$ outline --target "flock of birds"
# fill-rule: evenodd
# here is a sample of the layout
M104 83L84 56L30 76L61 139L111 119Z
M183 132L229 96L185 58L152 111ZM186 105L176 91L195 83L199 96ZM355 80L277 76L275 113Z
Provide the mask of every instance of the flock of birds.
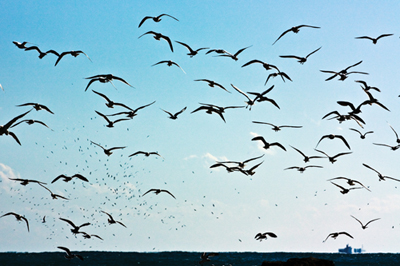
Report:
M370 86L364 80L356 80L361 86L366 95L366 99L356 107L353 103L345 101L338 101L338 105L350 108L346 114L333 111L325 115L322 119L336 120L340 123L351 120L357 123L361 129L349 128L360 135L360 139L365 139L367 134L372 134L374 131L362 132L365 121L360 117L361 109L374 104L388 111L390 110L371 94L372 90L380 92L379 88ZM224 114L227 109L242 108L250 110L256 103L268 102L280 109L276 101L266 96L274 88L274 84L263 92L244 92L231 83L233 90L245 97L246 105L221 107L213 104L203 103L190 113L204 111L208 114L216 114L225 122ZM136 108L131 108L126 104L113 101L105 94L92 90L92 92L105 100L105 105L109 108L116 106L123 108L123 111L107 115L95 110L96 114L104 119L106 127L112 128L117 123L133 119L139 110L153 105L155 101ZM314 148L319 155L308 156L299 149L293 146L291 148L302 156L305 163L326 157L333 165L341 156L350 155L351 151L331 155L317 148L322 141L337 141L343 144L347 149L351 150L349 143L343 135L328 134L321 137ZM210 168L225 168L228 173L237 172L250 177L256 173L256 169L262 165L263 161L256 164L246 169L248 163L261 159L265 154L241 161L216 161ZM32 119L24 119L31 111L31 109L11 119L0 127L0 136L10 136L20 145L22 145L16 134L11 130L22 123L32 124L37 123L49 128L44 122ZM15 46L25 51L37 51L40 59L50 54L56 55L55 67L59 64L61 59L67 55L76 56L83 54L91 61L88 55L82 51L68 51L59 53L53 50L43 52L37 45L29 46L29 42L20 42L14 41ZM175 41L188 49L188 56L193 57L203 50L207 50L205 54L215 53L220 57L227 57L237 61L239 55L251 46L239 49L236 53L231 53L223 49L213 49L206 47L195 49L183 42ZM370 191L370 189L359 181L343 177L336 177L328 180L344 194L356 189L364 189ZM254 58L241 66L246 67L260 64L267 71L275 71L268 75L264 85L271 79L279 76L283 82L292 80L287 73L283 72L276 66ZM329 81L337 78L341 81L346 80L350 74L369 75L362 71L353 71L352 69L360 65L362 60L339 71L319 70L323 73L331 75L324 80ZM113 81L118 81L132 87L125 79L111 74L100 74L88 77L88 83L84 92L95 82L110 83L114 86ZM91 224L87 222L78 226L69 219L58 217L72 227L71 232L75 235L81 235L85 238L93 237L103 240L99 235L81 231L82 227L86 227ZM35 183L47 190L53 199L69 200L67 197L53 193L47 186L45 182L30 179L10 178L24 186ZM276 147L283 151L287 151L286 147L278 142L269 142L262 136L254 136L251 141L262 143L264 150ZM153 31L148 31L138 37L139 39L150 34L156 40L166 41L170 50L174 52L173 43L169 37ZM78 173L70 176L62 174L52 180L51 185L59 180L66 182L76 179L85 182L90 182L87 177ZM286 30L274 41L273 46L288 33L297 33L303 28L320 29L320 27L309 25L299 25ZM321 46L303 57L294 55L281 55L280 58L295 59L303 65L310 57L319 51ZM149 20L159 23L163 17L179 21L176 17L166 14L162 14L156 17L146 16L139 22L139 28ZM302 128L298 125L275 125L269 122L253 121L253 123L271 126L273 131L277 132L285 128ZM54 114L48 107L42 104L32 102L17 105L17 107L31 107L37 111L42 110ZM126 149L126 146L122 146L107 148L96 142L90 141L94 146L98 147L108 156L112 155L114 151ZM233 93L220 84L210 79L196 79L195 82L205 82L208 86L218 88L228 93ZM261 241L269 238L277 238L276 234L272 232L258 232L253 239ZM22 215L12 212L8 212L0 217L13 216L19 221L24 221L29 232L29 220ZM400 182L399 179L383 175L371 166L363 163L363 166L376 173L381 181L388 179ZM165 189L157 188L152 188L141 195L142 197L151 192L156 194L165 193L176 199L173 193ZM296 170L302 173L309 168L323 168L318 165L308 165L304 166L291 166L283 170ZM386 146L394 150L400 149L400 141L394 128L390 126L396 136L396 144L392 145L380 143L373 143L379 146ZM66 252L65 258L69 259L76 258L83 260L82 256L72 253L67 247L59 246L57 247ZM152 155L162 157L157 151L137 151L129 155L129 157L140 155L148 156ZM172 120L176 120L188 107L184 107L179 112L172 112L162 109ZM375 38L364 36L356 37L356 39L370 39L375 45L379 39L392 36L394 34L383 34ZM348 232L341 231L328 234L324 241L343 235L353 238ZM164 64L178 67L185 73L179 64L170 60L164 60L151 65L153 66ZM218 255L218 253L202 253L200 264L210 261L210 257ZM126 227L123 223L114 219L110 213L100 211L108 216L108 223L120 225ZM376 218L364 223L352 216L365 230L369 224L381 218ZM341 180L345 180L349 187L345 187L336 183Z

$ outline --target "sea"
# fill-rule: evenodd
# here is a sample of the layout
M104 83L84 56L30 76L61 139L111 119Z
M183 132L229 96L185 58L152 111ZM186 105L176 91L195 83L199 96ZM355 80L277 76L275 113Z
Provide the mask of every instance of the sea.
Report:
M83 252L73 252L80 255L85 259L83 261L77 258L70 259L66 259L63 252L49 252L31 253L9 252L0 253L0 265L15 266L40 266L55 265L59 266L66 265L104 266L108 265L117 266L133 265L144 266L178 266L195 265L199 266L201 252L150 252L146 253L140 252L115 252L93 251ZM295 253L279 252L269 253L247 252L221 252L216 256L210 257L210 261L203 263L202 266L230 266L252 266L254 265L261 266L263 261L286 261L291 258L307 258L311 257L333 261L336 266L373 266L383 265L387 266L394 265L400 265L400 253L374 253L352 254L328 253Z

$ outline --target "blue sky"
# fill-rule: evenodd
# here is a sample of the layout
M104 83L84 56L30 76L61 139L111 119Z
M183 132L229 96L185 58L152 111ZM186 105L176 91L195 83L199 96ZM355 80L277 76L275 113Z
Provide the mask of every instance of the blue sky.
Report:
M310 1L146 1L80 1L56 4L52 1L8 2L0 12L3 19L0 38L2 53L0 104L1 125L31 108L15 106L31 102L47 105L55 114L33 110L23 118L44 121L52 130L38 124L28 125L23 123L11 129L20 139L21 147L9 136L0 136L0 197L2 204L0 215L10 212L20 213L30 221L30 232L12 216L0 217L0 232L6 244L0 246L0 251L54 251L60 244L74 250L139 251L185 250L192 251L300 251L333 252L348 243L355 247L363 247L369 252L398 252L400 195L397 182L392 180L378 182L378 175L361 164L368 164L385 175L399 178L398 152L372 143L396 144L396 138L389 125L400 133L397 81L400 35L397 1L340 1L332 2ZM323 168L309 168L304 173L284 168L305 165L300 154L289 146L294 146L308 155L320 155L314 149L322 136L329 134L343 135L350 145L352 154L341 157L333 165L326 159L315 159L309 163ZM390 112L376 105L362 107L361 117L366 123L363 130L353 121L321 120L324 115L335 110L344 114L349 108L338 105L336 101L349 101L357 105L369 98L355 81L361 79L382 91L372 93ZM216 114L190 113L204 103L226 106L243 106L246 98L233 89L231 83L244 92L261 92L274 85L267 95L278 103L280 109L267 102L258 102L250 109L227 109L224 114L226 123ZM94 93L92 89L134 109L155 101L153 105L139 110L133 120L118 122L113 129L105 127L106 123L94 110L107 114L125 111L122 107L106 108L104 99ZM229 173L223 168L208 168L217 161L242 161L265 154L263 158L249 163L247 168L262 162L252 177L237 172ZM56 56L50 54L39 60L37 52L18 49L11 41L27 41L45 51L52 49L58 52L82 50L91 58L90 62L84 55L63 57L55 68ZM201 52L192 58L187 55L188 50L174 41L186 43L193 48L224 49L232 54L244 47L251 46L240 54L238 61ZM372 190L358 189L344 195L327 180L339 175L358 180ZM277 66L293 80L284 82L278 77L265 82L270 73L259 64L240 67L254 58ZM366 72L370 75L352 74L344 81L324 81L330 76L319 70L339 71L362 60L361 64L350 70ZM77 224L91 223L84 231L101 236L104 240L75 237L60 217L68 219ZM317 147L330 155L349 151L340 140L322 140ZM71 200L52 200L48 192L36 184L24 186L8 178L34 179L47 183L47 188ZM125 79L133 88L115 80L112 84L95 82L85 91L90 76L109 73ZM72 175L83 174L90 181L50 182L59 174ZM274 147L264 150L260 142L250 140L261 135L269 142L281 142L287 151ZM287 29L302 24L317 26L321 29L301 28L298 34L288 32L275 45L271 44ZM172 38L174 53L165 40L157 41L150 35L139 36L149 31L159 32ZM251 122L259 121L282 125L301 125L302 129L284 128L279 132L272 131L270 126ZM142 17L164 14L175 16L179 21L164 16L158 24L149 19L138 29ZM279 55L305 56L320 47L319 51L309 57L304 65ZM257 232L273 231L278 237L260 242L253 239ZM108 157L92 141L107 147L127 146ZM371 41L354 39L364 35L375 37L386 33L395 35L380 39L375 46ZM205 84L194 79L209 79L224 85L231 93ZM128 156L138 150L159 152L163 157ZM322 242L331 232L348 231L355 239L344 236ZM168 189L177 199L165 194L142 194L152 188ZM365 222L375 218L382 218L363 230L350 214ZM127 226L109 225L105 214L104 210ZM162 60L171 60L179 64L186 74L175 66L152 65ZM356 128L363 132L374 131L363 140L348 128ZM174 113L188 107L175 121L160 109Z

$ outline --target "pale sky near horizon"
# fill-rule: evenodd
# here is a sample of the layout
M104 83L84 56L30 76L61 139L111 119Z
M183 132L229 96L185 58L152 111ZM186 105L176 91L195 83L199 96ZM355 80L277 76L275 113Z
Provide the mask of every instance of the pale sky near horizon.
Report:
M399 152L372 143L396 145L396 137L390 126L400 133L398 73L400 24L398 1L116 1L71 1L67 3L7 1L0 12L2 19L0 40L2 52L0 79L0 124L4 125L13 118L29 110L30 106L16 107L25 103L41 103L54 113L33 110L20 120L36 119L49 126L22 123L10 129L19 139L21 146L10 136L0 135L0 216L12 212L26 216L31 230L11 216L0 217L1 251L56 251L58 246L66 246L72 250L147 251L181 250L186 251L334 252L348 244L356 248L362 247L368 252L398 252L400 231L400 184L394 180L379 181L377 174L362 165L367 164L387 176L400 179ZM381 91L369 90L390 112L375 104L362 106L359 116L366 122L363 129L353 120L341 122L321 118L333 110L345 115L351 108L338 105L336 101L348 101L357 106L369 97L354 80L363 80ZM245 92L262 92L275 85L266 96L276 101L280 109L269 102L258 102L251 108L225 109L225 122L215 113L191 112L205 103L221 106L245 106L245 97L236 91L231 84ZM117 122L114 128L106 128L106 121L94 111L109 115L125 111L123 107L106 108L105 100L91 90L105 94L113 101L123 103L133 109L156 102L138 111L133 120ZM333 165L326 159L312 159L308 164L290 145L309 155L322 155L314 150L321 137L328 134L342 135L350 145L351 151L338 139L321 141L317 148L332 156L344 152L353 153L339 157ZM265 155L247 164L246 169L261 163L252 177L238 172L228 173L223 167L209 169L217 161L240 161ZM54 67L57 57L51 53L39 60L37 52L18 49L12 41L29 42L27 46L37 45L42 51L54 50L58 52L82 50L90 57L65 55ZM340 176L358 180L371 190L355 189L344 195L327 180ZM319 70L339 71L359 61L363 62L350 70L370 73L366 75L353 73L344 82L337 79L325 81L330 75ZM278 77L266 79L274 70L265 70L261 64L242 65L255 59L275 65L293 80L284 82ZM133 88L115 79L112 84L95 82L85 91L90 76L109 73L125 79ZM76 237L70 232L71 226L58 218L69 219L78 225L90 222L80 230L104 239ZM52 199L48 191L34 183L23 186L9 178L32 179L47 183L46 188L70 200ZM50 182L60 174L85 176L89 181ZM210 49L223 49L233 54L246 47L236 60L206 52ZM275 147L265 150L259 141L251 141L256 136L262 136L269 142L280 142L286 150ZM155 16L167 13L180 21L164 16L158 24L149 19L138 29L139 22L146 16ZM165 40L156 41L148 31L160 32L172 39L173 53ZM274 132L269 125L255 124L254 120L279 125L303 126ZM296 59L278 57L282 55L305 56L320 47L302 66ZM127 147L107 156L92 141L106 147ZM258 241L253 238L258 232L273 232L279 237ZM299 33L288 32L272 45L283 32L296 25L312 25L320 28L301 27ZM194 49L206 48L190 59L187 49L175 41L186 43ZM370 40L354 38L361 36L377 37L382 34L394 34L380 39L375 46ZM151 188L167 189L176 199L165 193L142 195ZM128 156L140 150L158 152L161 156ZM330 233L346 231L355 239L342 235L322 243ZM287 167L317 165L324 168L308 168L303 174ZM209 79L223 85L229 92L195 79ZM151 66L162 60L173 60L184 70L164 64ZM127 227L108 223L104 210ZM348 128L374 132L362 139ZM365 223L376 218L365 231L351 215ZM161 109L174 113L185 108L175 121ZM338 185L349 187L344 180L335 180Z

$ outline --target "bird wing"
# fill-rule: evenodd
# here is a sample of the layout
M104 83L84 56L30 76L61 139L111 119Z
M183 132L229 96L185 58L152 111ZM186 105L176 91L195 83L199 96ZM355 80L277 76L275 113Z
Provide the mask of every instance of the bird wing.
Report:
M167 16L171 18L177 20L175 21L180 21L178 19L170 15L166 14L162 14L157 17L160 18L163 16Z
M248 96L248 95L243 92L238 88L232 84L231 85L232 87L241 94L245 96L250 102L251 100Z
M142 197L150 192L155 191L158 189L151 189L149 190L142 195Z
M65 178L66 176L63 174L62 174L58 176L50 183L53 183L57 181L57 180L61 178Z
M64 56L67 54L71 53L69 52L62 52L58 57L58 59L56 61L54 66L56 66L58 63L62 58Z
M277 142L273 142L275 143L270 143L271 146L277 146L281 148L286 151L285 147L281 144Z
M377 219L370 220L370 221L366 223L365 227L369 224L374 221L376 221L382 218L375 218Z
M234 54L234 57L236 57L242 52L246 49L251 47L253 45L246 47L239 50Z
M75 174L71 177L75 177L84 181L89 182L89 180L87 178L80 174Z
M253 60L252 60L248 62L241 66L244 67L254 63L259 63L264 65L265 63L262 61L255 59Z
M115 79L120 81L131 87L134 87L128 83L128 82L123 79L119 77L115 76L112 75L112 79Z
M167 190L161 190L161 192L165 192L172 196L175 200L176 199L174 195Z
M98 81L101 79L99 78L92 78L89 82L86 88L85 89L86 92L88 88L93 82Z
M344 137L340 135L336 135L334 136L342 140L344 143L348 148L349 149L351 149L350 146Z
M111 121L107 118L108 117L103 114L97 111L95 111L98 115L102 116L108 123L111 123Z
M355 39L368 39L373 41L374 39L374 38L367 36L362 36L358 37L355 37Z
M117 149L123 149L127 147L125 146L123 147L114 147L109 149L109 151Z
M179 41L174 41L186 47L190 52L191 53L195 52L194 51L190 46L184 43Z
M172 43L169 37L167 36L161 35L161 38L165 39L168 43L172 52L173 52L173 48Z
M8 134L16 140L19 145L21 145L20 141L19 140L16 135L12 132L9 131Z
M135 112L139 110L149 106L155 103L157 101L153 101L152 103L139 107L133 111L135 111Z
M113 220L114 220L112 216L108 213L104 211L100 211L102 212L109 216L110 219Z
M139 29L141 25L148 19L153 18L151 16L148 16L144 17L141 21L138 26Z
M319 48L308 54L305 58L307 58L311 55L320 50L322 47Z
M289 29L285 31L277 38L277 40L271 45L273 45L282 37L287 33L291 31L293 29Z
M31 111L31 110L28 111L22 114L15 117L8 122L2 127L7 128L8 128L19 119L21 118ZM26 105L28 104L23 104ZM24 105L19 105L22 106Z
M300 60L304 58L302 57L297 56L293 55L282 55L284 56L280 56L278 57L285 58L292 58Z
M362 63L363 61L362 60L358 62L353 65L350 66L344 69L346 71L351 68L356 66Z
M22 219L26 222L28 231L29 233L29 225L28 220L24 217L22 215L21 219Z
M383 34L379 36L375 39L377 40L383 37L386 37L394 35L392 34Z
M106 101L111 102L111 100L105 95L96 91L92 90L92 91L105 99Z
M72 226L72 227L77 228L77 226L71 221L67 219L63 218L58 218L61 220L66 222Z
M266 145L268 144L262 136L257 136L253 138L252 141L259 140L263 142L265 146Z
M267 232L263 233L273 238L277 238L277 235L271 232Z
M63 250L69 255L71 255L71 253L69 249L65 247L60 246L56 247Z
M121 222L119 221L117 221L115 222L125 227L126 229L126 226Z
M331 158L336 158L343 155L351 154L353 152L345 152L343 153L339 153L336 155Z
M363 223L358 219L352 215L350 216L360 223L361 226L364 227ZM365 224L365 226L366 226L366 225Z
M175 116L177 116L183 112L188 108L186 107L183 108L183 109L176 113L175 112Z
M256 157L248 159L242 162L245 163L261 158L265 155L265 154L262 155L257 157Z
M352 238L354 237L349 234L350 233L344 232L340 232L337 234L343 234L349 236L351 238Z
M363 164L364 166L374 171L379 174L380 174L378 171L368 165L364 163Z
M333 184L343 190L347 190L345 188L333 182L330 182Z

